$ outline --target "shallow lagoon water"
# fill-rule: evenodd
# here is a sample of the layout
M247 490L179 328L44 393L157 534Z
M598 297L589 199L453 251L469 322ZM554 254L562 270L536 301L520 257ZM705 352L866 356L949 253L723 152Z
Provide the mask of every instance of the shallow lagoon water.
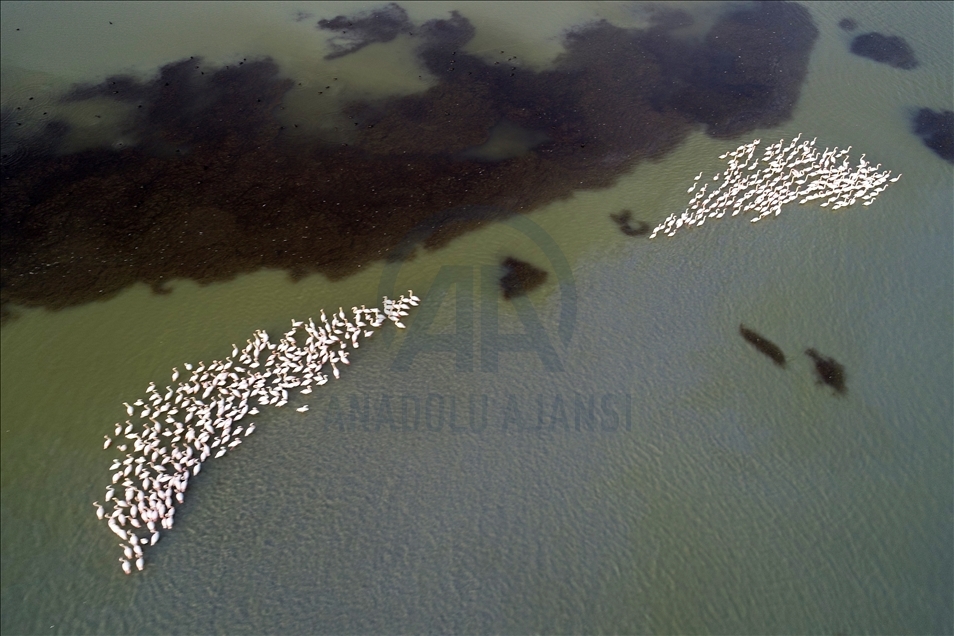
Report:
M682 204L691 176L719 168L718 154L748 140L718 142L698 134L659 163L642 163L610 189L581 192L527 216L560 250L550 253L516 224L491 225L401 265L378 264L337 283L316 275L293 283L284 272L265 271L208 287L177 280L164 297L137 286L108 301L52 312L27 309L0 332L2 356L2 626L8 633L257 632L401 632L894 633L952 631L952 337L952 173L909 130L906 107L951 108L951 11L945 4L810 4L820 35L795 119L761 137L819 136L820 146L849 146L904 176L871 206L833 213L805 205L756 225L729 219L668 239L636 240L619 233L608 215L624 208L654 223ZM341 380L311 395L305 416L287 408L266 411L250 444L202 470L171 530L152 551L145 572L128 578L117 568L115 542L90 505L109 479L100 441L129 400L183 362L221 358L259 326L277 334L289 322L333 307L376 302L386 279L423 296L447 264L472 272L474 311L454 313L455 290L448 294L430 332L453 331L467 318L475 324L473 371L461 371L450 352L418 353L405 371L396 366L406 333L363 344ZM529 297L565 370L553 371L533 352L501 352L495 372L483 370L481 268L512 254L553 272L562 254L573 276L555 275ZM904 34L923 65L906 73L850 55L837 22L847 14L871 29ZM842 398L815 384L808 346L839 359L848 371L848 393ZM535 43L591 14L621 15L621 5L600 5L512 36ZM779 370L737 335L743 321L781 346L791 363ZM576 403L591 400L620 416L576 425ZM561 281L577 293L570 341L559 338L566 302ZM523 331L514 309L500 302L500 333ZM142 58L144 70L173 58L185 47L173 39L169 49ZM71 80L114 70L110 63L90 60ZM238 49L272 46L246 25ZM47 54L48 63L32 62L36 72L63 73L61 56ZM495 10L460 6L493 24ZM351 420L352 401L362 413L367 398L371 418ZM452 429L448 408L453 398L459 420ZM4 4L4 40L12 21Z

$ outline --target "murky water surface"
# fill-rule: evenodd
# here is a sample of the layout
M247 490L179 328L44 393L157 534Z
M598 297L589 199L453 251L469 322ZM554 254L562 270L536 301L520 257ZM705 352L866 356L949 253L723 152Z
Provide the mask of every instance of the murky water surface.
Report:
M697 129L659 160L641 161L606 185L575 190L523 216L494 220L406 260L369 260L338 280L265 268L216 282L166 281L161 295L139 282L103 300L53 310L20 307L2 329L2 539L2 624L4 633L583 633L950 633L954 628L952 341L952 169L911 133L910 115L920 107L952 110L952 10L947 3L806 3L819 33L792 119L735 139L714 139ZM56 102L69 87L126 72L145 81L168 63L198 55L212 68L268 54L285 77L303 84L287 94L279 119L332 139L348 101L420 94L437 82L420 68L416 35L401 33L329 61L329 35L316 22L382 5L281 3L3 3L2 12L3 106L22 102L26 93L70 122L69 151L121 143L121 105ZM291 320L413 289L423 297L450 273L453 280L427 334L458 334L445 340L384 332L361 347L341 378L308 396L309 413L275 408L258 416L259 431L243 447L205 468L142 573L122 575L115 538L92 513L109 479L102 439L132 400L183 362L223 358L258 327L280 334ZM754 138L790 139L800 132L904 175L872 205L833 212L808 205L754 225L732 218L654 241L622 234L609 216L627 208L635 220L655 224L685 204L692 175L720 170L718 155ZM463 51L494 63L518 56L520 68L540 72L557 65L566 29L602 19L624 28L646 27L654 14L646 4L440 2L403 4L413 26L460 12L476 30ZM867 31L903 36L918 56L919 67L904 71L850 54L845 16ZM551 141L545 133L504 122L470 155L492 165L537 152ZM500 300L494 276L508 255L548 271L547 281L517 304ZM847 369L844 396L816 383L809 347L835 358ZM708 31L727 6L678 4L695 19L680 32L687 41ZM789 363L780 369L739 336L742 322L782 348Z

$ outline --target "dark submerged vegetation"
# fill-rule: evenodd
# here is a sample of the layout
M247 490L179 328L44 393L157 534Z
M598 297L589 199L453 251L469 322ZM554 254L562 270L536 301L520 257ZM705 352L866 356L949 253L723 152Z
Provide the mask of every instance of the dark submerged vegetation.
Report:
M325 59L333 59L347 55L375 42L389 42L398 36L402 31L410 33L413 27L405 10L394 2L381 9L371 11L357 16L347 17L342 15L330 20L319 20L318 28L336 33L329 43L333 51Z
M609 216L618 227L623 234L633 237L638 236L642 236L648 234L650 230L650 225L645 221L639 221L638 225L634 227L631 223L633 213L629 210L623 210Z
M858 27L857 21L851 18L844 18L839 21L838 25L842 30L847 31L853 31Z
M913 125L914 133L922 138L923 143L941 158L950 163L954 163L954 112L945 110L940 112L925 108L921 108L913 118Z
M500 278L500 285L503 296L507 301L514 297L524 295L543 284L548 276L547 272L538 268L527 262L512 257L508 257L501 263L507 272Z
M825 384L832 387L839 394L843 394L846 392L844 367L834 359L829 357L825 357L812 348L808 348L805 353L812 358L814 362L817 379L818 384Z
M873 32L856 36L851 43L851 52L859 56L900 69L909 70L916 68L918 63L913 51L904 39L898 36L887 36L880 33Z
M770 358L777 366L784 368L786 365L786 358L781 348L758 333L740 324L740 333L744 339L750 343L759 351Z
M781 1L728 10L701 41L688 41L673 34L688 16L668 12L646 30L627 30L600 21L566 33L566 50L551 69L539 72L488 61L460 50L474 36L474 27L460 14L414 26L398 5L350 18L343 16L318 24L321 29L348 31L333 39L331 57L346 55L373 41L385 42L407 29L419 41L418 58L437 83L423 93L378 101L348 103L343 114L354 124L344 140L304 135L275 117L296 81L282 77L270 59L251 59L222 68L210 68L193 58L165 65L151 81L116 75L97 85L76 86L64 101L111 100L127 105L131 113L121 132L136 143L63 154L61 147L70 130L61 120L27 127L29 100L4 111L0 244L0 302L5 316L12 305L60 308L109 297L139 281L161 293L169 281L185 277L206 284L265 268L281 268L298 278L316 272L334 279L350 275L370 261L394 257L412 233L425 249L433 249L478 226L570 196L575 190L607 187L641 160L661 158L701 126L713 137L728 138L785 122L795 106L817 31L807 11L798 5ZM467 157L467 151L483 145L503 121L542 139L518 155L494 161Z

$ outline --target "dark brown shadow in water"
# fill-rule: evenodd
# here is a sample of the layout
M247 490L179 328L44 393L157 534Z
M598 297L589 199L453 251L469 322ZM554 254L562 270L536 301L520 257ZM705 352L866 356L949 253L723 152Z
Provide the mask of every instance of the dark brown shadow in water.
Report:
M920 137L925 145L944 160L950 163L954 163L954 112L948 110L944 111L936 111L926 108L922 108L913 116L913 125L914 133Z
M846 392L844 367L834 359L829 357L825 357L820 354L813 348L808 348L805 353L814 360L817 379L818 384L825 384L832 387L839 394L843 394Z
M842 18L838 23L838 25L842 30L850 32L855 30L858 26L857 21L851 18Z
M616 224L622 233L631 237L647 235L650 230L650 225L644 221L639 221L635 227L631 224L632 218L632 212L629 210L623 210L618 213L612 214L609 216Z
M778 366L784 368L786 365L786 358L781 348L758 333L740 324L740 333L744 339L750 343L759 351L768 357Z
M543 284L548 276L547 272L538 268L527 262L509 256L501 263L507 272L500 279L500 285L503 297L507 300L524 295Z
M566 33L566 50L549 70L536 71L463 53L462 46L474 36L474 27L459 13L413 27L420 61L437 83L421 94L345 105L344 114L352 124L345 138L310 137L276 119L286 94L296 85L269 59L249 60L222 68L210 68L193 58L168 65L150 82L117 75L95 86L77 86L66 100L109 99L127 104L132 113L121 132L136 144L58 155L67 125L52 122L38 134L24 135L20 111L3 111L3 148L16 148L16 161L3 162L0 237L0 300L5 312L12 305L60 308L109 297L139 281L159 291L167 281L184 278L207 284L265 268L282 268L298 278L317 272L334 279L362 271L361 266L380 259L410 257L397 251L413 230L424 249L433 249L482 224L571 196L575 190L608 187L641 160L662 158L700 127L714 137L734 137L787 121L797 100L817 31L807 11L796 4L779 2L730 9L698 42L679 38L673 33L686 19L658 20L647 30L627 30L599 21ZM383 42L406 24L402 8L390 4L383 13L359 16L363 37ZM528 134L518 151L467 157L467 151L483 146L504 125ZM339 50L353 51L359 39Z
M899 36L887 36L880 33L872 32L856 36L852 41L850 49L853 54L900 69L909 70L916 68L919 64L914 52L906 41Z

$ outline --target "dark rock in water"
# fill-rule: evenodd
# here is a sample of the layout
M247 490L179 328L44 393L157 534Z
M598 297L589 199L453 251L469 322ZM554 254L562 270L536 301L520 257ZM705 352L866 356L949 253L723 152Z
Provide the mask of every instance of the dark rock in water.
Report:
M846 391L844 367L832 358L827 358L818 353L815 349L811 348L806 350L806 354L814 360L816 373L818 377L818 383L824 383L834 388L836 392L842 394Z
M617 225L621 231L628 236L641 236L649 233L650 228L649 224L644 221L640 221L636 227L631 226L632 213L628 210L623 210L618 213L609 216Z
M943 159L954 164L954 112L950 111L936 112L927 108L921 108L914 119L914 133L921 137L925 145L931 149Z
M908 70L913 69L919 65L913 51L903 38L896 36L888 36L878 33L867 33L854 38L851 45L851 52L860 56L901 69Z
M500 280L500 284L505 300L525 294L541 285L547 279L547 272L539 269L528 263L511 257L504 260L503 265L508 271Z
M761 352L773 360L776 365L784 368L786 364L786 359L784 353L779 347L756 332L745 327L744 325L740 324L740 334L744 338Z
M852 31L856 29L858 25L854 19L849 18L845 18L839 21L838 26L843 30L848 31Z

